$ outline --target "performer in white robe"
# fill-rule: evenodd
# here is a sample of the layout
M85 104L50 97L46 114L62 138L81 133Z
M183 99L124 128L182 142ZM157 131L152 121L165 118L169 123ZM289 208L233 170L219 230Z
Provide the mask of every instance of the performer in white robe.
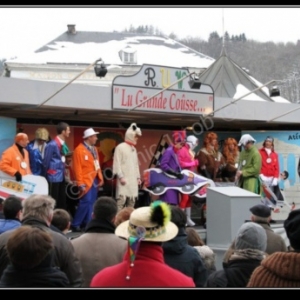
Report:
M124 207L134 207L136 200L137 202L139 186L141 183L139 165L137 153L135 146L137 143L138 137L142 136L141 129L137 127L136 123L132 123L125 133L125 141L116 146L114 154L113 169L113 174L117 175L116 190L116 195L118 210L120 210Z

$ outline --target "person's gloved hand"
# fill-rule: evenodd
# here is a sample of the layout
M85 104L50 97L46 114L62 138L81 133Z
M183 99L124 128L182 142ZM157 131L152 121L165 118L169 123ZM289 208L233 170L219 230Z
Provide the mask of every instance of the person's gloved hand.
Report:
M259 176L263 182L268 180L268 177L267 177L262 174L259 175Z
M194 166L198 166L199 164L199 163L198 159L195 159L194 162Z
M16 179L16 181L20 182L21 180L22 182L22 176L20 172L18 170L14 175Z
M277 186L278 184L278 179L277 178L273 178L272 182L272 186Z
M177 177L177 179L181 179L180 180L184 178L184 175L178 172L178 174L177 172L175 176Z

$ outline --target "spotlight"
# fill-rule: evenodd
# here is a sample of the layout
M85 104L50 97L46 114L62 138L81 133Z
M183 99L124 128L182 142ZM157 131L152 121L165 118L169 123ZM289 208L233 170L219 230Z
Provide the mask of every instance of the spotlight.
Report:
M273 97L280 96L280 91L278 87L279 86L274 85L269 91L270 97Z
M100 77L105 77L105 76L107 72L107 68L105 66L103 60L101 64L100 64L97 62L94 67L95 74L96 76L102 78Z
M201 85L201 83L198 76L196 75L193 76L195 77L190 77L190 80L188 82L191 89L200 89Z

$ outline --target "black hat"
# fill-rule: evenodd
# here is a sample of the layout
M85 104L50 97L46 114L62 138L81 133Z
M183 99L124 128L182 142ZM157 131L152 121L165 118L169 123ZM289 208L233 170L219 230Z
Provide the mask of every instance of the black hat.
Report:
M290 212L288 217L284 222L284 227L291 246L296 250L300 250L300 209L297 209Z
M262 204L257 204L259 205L256 205L250 208L250 212L254 215L260 217L265 217L263 218L271 216L271 211L270 207L267 206Z

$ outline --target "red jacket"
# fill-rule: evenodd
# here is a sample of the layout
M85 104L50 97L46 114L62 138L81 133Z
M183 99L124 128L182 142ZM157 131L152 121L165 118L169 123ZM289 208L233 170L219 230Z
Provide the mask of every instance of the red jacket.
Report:
M134 263L134 265L131 269L130 280L126 279L127 272L130 267L129 256L127 251L122 262L113 266L103 269L94 276L89 287L126 287L130 288L137 287L159 287L163 288L179 287L195 287L195 285L192 278L185 275L179 271L172 268L165 264L163 256L163 250L161 246L150 242L141 242Z
M278 178L279 176L279 166L278 155L273 149L270 154L269 156L265 149L264 147L260 149L259 150L262 160L262 165L260 173L268 177L274 177Z

